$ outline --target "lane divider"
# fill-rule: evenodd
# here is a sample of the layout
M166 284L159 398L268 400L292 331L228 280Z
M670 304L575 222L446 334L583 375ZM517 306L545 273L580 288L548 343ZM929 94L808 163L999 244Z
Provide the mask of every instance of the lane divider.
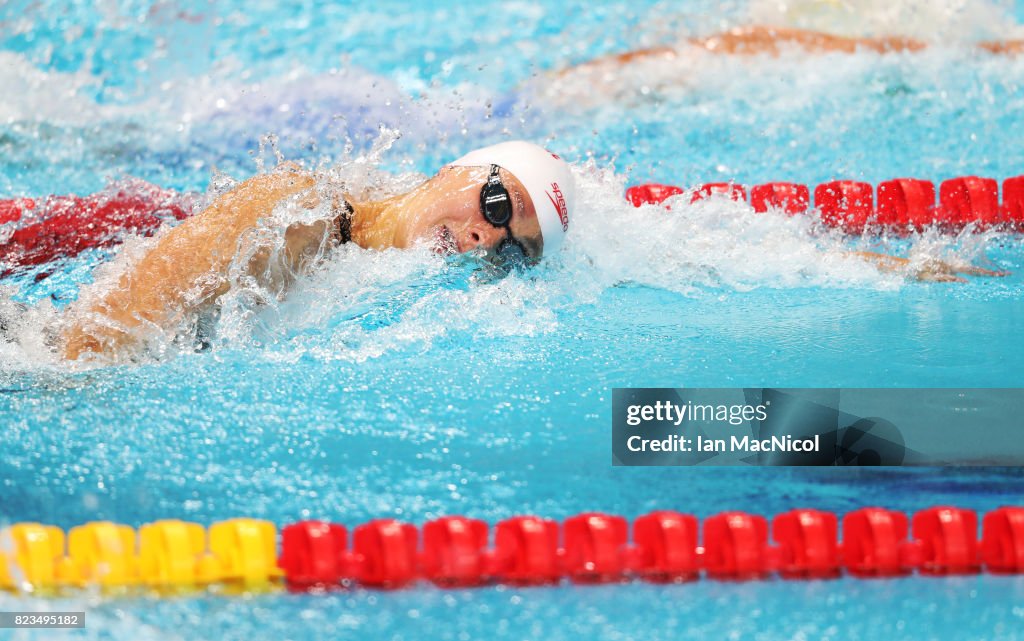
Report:
M89 249L109 247L121 243L126 234L152 235L165 221L182 220L193 213L192 195L180 194L150 185L135 185L128 188L81 197L70 195L0 200L0 225L14 224L9 234L0 233L0 277L77 255ZM838 180L817 185L813 191L815 208L823 224L854 234L870 233L881 230L905 233L933 226L954 233L973 223L979 230L994 228L1024 232L1024 176L1011 177L1002 182L1002 203L996 179L968 176L943 181L938 188L927 180L903 178L881 182L876 188L865 182ZM774 182L749 188L749 202L759 214L775 207L793 215L811 211L811 191L805 184ZM687 192L679 186L651 183L629 187L625 198L635 206L663 203L667 198ZM706 183L691 191L691 202L719 194L741 201L748 201L748 188L736 183ZM37 279L45 278L49 273L39 272Z
M122 242L125 234L152 235L167 220L182 220L191 214L190 196L148 185L85 196L50 196L38 199L21 198L0 201L0 223L21 223L6 237L0 231L0 277L62 258L71 258L89 249L113 246Z
M442 587L469 587L495 583L512 585L597 584L639 580L656 583L685 582L704 576L724 580L764 579L776 574L785 579L824 579L842 576L871 577L988 573L1024 575L1024 507L1002 507L984 515L980 540L976 512L953 507L932 507L908 516L901 512L868 506L837 518L835 513L799 508L768 519L762 516L734 511L710 516L701 525L693 515L661 510L636 518L631 528L623 516L584 512L561 523L537 516L518 516L497 523L492 542L486 522L460 516L441 517L418 527L391 519L376 519L353 528L350 544L346 526L312 519L286 525L279 535L271 522L243 517L214 523L210 528L174 519L145 524L136 533L130 526L96 521L72 528L67 535L57 527L23 522L0 530L0 589L45 595L82 587L119 588L194 589L218 583L253 591L282 585L297 591L355 585L368 588L397 589L424 580Z
M903 178L885 181L874 187L866 182L839 180L816 185L813 190L813 207L823 224L853 234L860 234L883 230L905 233L935 226L944 231L957 233L970 223L980 230L997 228L1009 231L1024 231L1024 176L1008 178L1002 182L1002 203L999 199L999 185L995 179L971 176L943 180L937 191L935 184L926 180ZM778 209L792 215L811 211L811 190L804 184L774 182L750 187L750 203L756 212L765 213L769 208ZM631 186L626 192L626 199L635 206L661 204L670 197L688 192L679 186L654 183ZM691 203L717 194L740 201L747 201L747 187L734 183L708 183L689 190Z

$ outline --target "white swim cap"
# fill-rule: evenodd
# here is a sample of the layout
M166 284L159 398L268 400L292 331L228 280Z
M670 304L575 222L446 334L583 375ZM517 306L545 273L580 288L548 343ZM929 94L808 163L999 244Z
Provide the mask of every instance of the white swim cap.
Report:
M525 188L534 206L541 230L543 245L543 253L550 255L559 248L567 231L575 199L575 183L567 163L558 156L535 144L523 141L509 141L472 151L450 164L454 166L468 167L497 165L514 175Z

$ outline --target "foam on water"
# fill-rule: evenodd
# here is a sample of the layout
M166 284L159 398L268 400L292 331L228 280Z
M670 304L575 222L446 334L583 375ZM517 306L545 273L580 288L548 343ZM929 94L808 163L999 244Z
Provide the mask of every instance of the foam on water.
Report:
M849 36L903 35L918 38L927 42L970 41L981 39L1020 38L1024 31L1013 19L1010 3L987 0L903 0L896 2L885 0L789 0L785 2L774 0L753 0L749 3L748 16L752 23L773 24L818 30Z
M3 97L0 101L0 120L9 124L18 121L64 122L78 124L90 123L101 117L112 117L123 110L113 109L103 113L93 99L82 94L82 90L96 84L98 80L85 69L72 73L64 73L57 71L45 71L36 67L23 55L8 51L0 51L0 86L4 87Z
M260 137L272 132L291 156L301 155L312 163L333 164L341 161L354 145L362 150L370 150L382 127L401 128L407 150L439 160L457 155L472 130L473 140L507 134L521 122L523 108L514 97L465 83L422 87L410 93L391 78L349 65L317 72L298 64L282 75L259 77L228 62L214 67L208 73L170 78L139 97L115 102L98 99L95 89L103 81L84 68L72 73L40 68L24 54L0 50L0 86L13 89L0 97L0 121L9 129L0 139L3 163L11 168L10 175L0 176L0 194L19 195L95 191L105 182L135 173L164 186L193 190L201 188L212 167L243 173ZM58 186L50 174L38 178L31 169L45 164L64 174ZM420 164L406 160L405 169Z

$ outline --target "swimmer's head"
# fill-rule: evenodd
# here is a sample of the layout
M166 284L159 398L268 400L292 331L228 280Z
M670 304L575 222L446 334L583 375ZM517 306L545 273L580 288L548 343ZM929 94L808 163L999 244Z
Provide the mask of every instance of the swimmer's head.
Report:
M487 167L495 165L512 174L525 190L539 223L544 251L550 255L559 248L569 228L570 216L575 199L575 184L567 163L558 156L537 145L523 141L510 141L475 150L454 161L450 166L461 167Z
M528 258L537 259L543 254L551 255L559 248L567 231L575 197L574 181L567 163L543 148L527 142L515 141L493 145L471 152L446 166L415 193L415 201L406 203L414 212L398 245L402 246L416 240L431 240L439 250L449 254L478 250L493 253L512 247L525 253Z

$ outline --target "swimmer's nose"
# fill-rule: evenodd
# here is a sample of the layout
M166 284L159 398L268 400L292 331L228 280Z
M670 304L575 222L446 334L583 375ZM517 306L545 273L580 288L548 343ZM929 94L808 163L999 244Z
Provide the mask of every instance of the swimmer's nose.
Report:
M504 228L495 227L489 223L482 225L473 225L468 231L468 249L477 249L494 250L504 238L506 234Z

